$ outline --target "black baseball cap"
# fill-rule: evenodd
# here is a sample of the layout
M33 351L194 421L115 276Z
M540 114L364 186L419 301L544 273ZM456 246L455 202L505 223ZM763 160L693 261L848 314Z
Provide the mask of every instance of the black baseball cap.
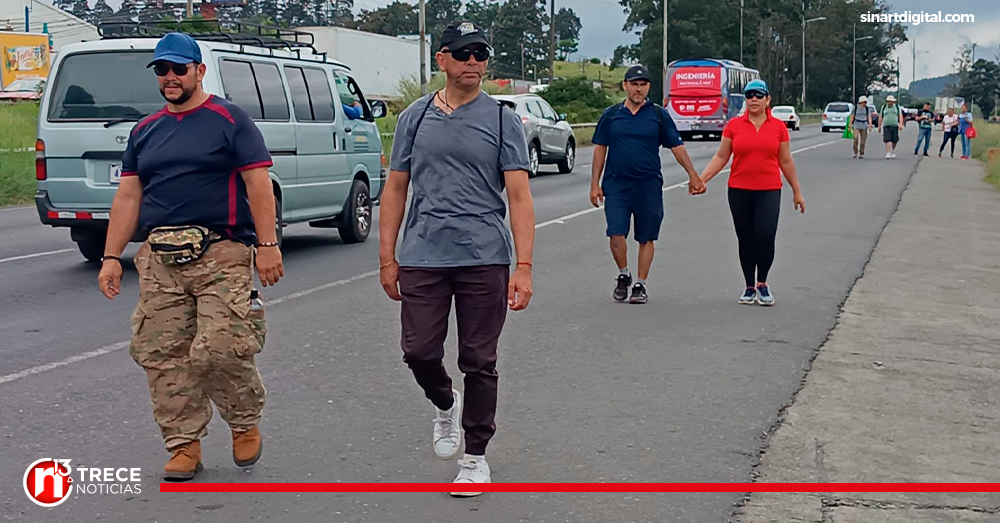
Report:
M635 80L642 80L651 81L651 77L649 72L644 66L640 65L635 65L628 69L624 77L624 81L629 82Z
M492 49L481 27L472 22L466 21L452 23L444 30L439 41L438 51L446 48L453 50L457 50L472 44L484 44L487 48Z

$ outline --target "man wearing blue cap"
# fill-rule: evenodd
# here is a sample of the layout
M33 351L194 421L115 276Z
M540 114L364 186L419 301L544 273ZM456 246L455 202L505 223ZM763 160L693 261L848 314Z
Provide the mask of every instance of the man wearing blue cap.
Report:
M658 236L663 217L663 179L659 150L661 146L669 148L678 162L689 175L689 193L698 194L705 189L671 118L664 108L648 100L650 77L648 70L640 64L627 70L623 83L627 96L626 100L604 111L598 123L593 140L595 147L592 167L591 202L596 208L604 201L608 236L613 257L620 271L613 294L615 301L642 304L647 302L646 280L653 261L654 243ZM629 295L632 277L628 267L626 238L633 218L635 229L634 238L639 244L638 280Z
M254 264L263 285L274 285L284 273L276 238L274 196L267 169L273 164L262 136L250 117L238 106L203 91L201 83L206 71L198 43L188 35L173 33L161 39L148 66L153 68L167 106L139 122L132 130L123 156L122 179L113 203L99 286L108 299L119 295L122 270L120 256L138 226L148 237L133 259L140 276L138 305L132 316L131 357L146 370L154 414L171 457L163 469L165 480L190 480L202 469L200 444L216 405L233 432L233 460L240 466L251 466L263 452L259 424L266 394L253 358L263 347L266 328L263 309L252 288Z

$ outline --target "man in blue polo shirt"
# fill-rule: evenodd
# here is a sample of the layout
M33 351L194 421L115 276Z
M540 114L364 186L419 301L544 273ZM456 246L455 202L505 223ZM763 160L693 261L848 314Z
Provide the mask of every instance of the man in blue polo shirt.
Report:
M654 255L654 243L658 236L663 217L663 181L659 151L660 146L669 148L677 161L689 175L689 194L704 193L704 185L694 167L672 120L664 108L648 100L650 77L648 70L640 65L631 67L626 73L622 88L627 92L627 100L604 111L598 123L593 140L595 147L592 168L591 201L596 208L604 201L611 252L620 271L613 294L615 301L642 304L648 301L646 282ZM638 280L632 288L631 298L628 294L633 279L628 267L626 238L633 217L635 227L634 238L639 244Z
M134 125L123 156L122 181L114 198L99 285L106 297L112 299L120 293L122 252L138 226L148 237L133 259L139 275L139 302L132 316L131 356L146 372L155 418L171 457L163 469L165 480L190 480L202 468L200 442L213 415L213 402L232 431L234 462L242 467L253 465L261 456L262 444L259 428L266 393L253 357L263 349L266 328L263 309L252 288L254 264L263 285L274 285L284 272L276 238L274 197L268 169L272 162L262 136L250 117L240 107L203 91L201 83L206 71L198 43L189 36L173 32L160 40L150 63L167 106Z

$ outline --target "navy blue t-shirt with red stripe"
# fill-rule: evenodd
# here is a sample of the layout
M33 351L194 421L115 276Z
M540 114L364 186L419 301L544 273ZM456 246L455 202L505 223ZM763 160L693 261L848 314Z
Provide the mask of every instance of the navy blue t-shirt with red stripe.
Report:
M257 241L245 183L240 173L251 169L272 166L272 160L259 129L244 111L229 101L211 95L205 103L194 109L181 113L171 113L165 108L145 118L134 127L123 157L122 176L138 176L144 189L138 226L147 232L159 226L192 225L203 226L229 239L252 245Z

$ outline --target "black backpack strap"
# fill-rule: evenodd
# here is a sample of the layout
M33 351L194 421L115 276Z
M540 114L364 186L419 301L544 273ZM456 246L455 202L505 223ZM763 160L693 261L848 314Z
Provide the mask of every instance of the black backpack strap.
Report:
M415 142L416 137L420 126L426 114L434 100L434 95L432 95L426 104L421 112L420 116L415 127L414 126L412 141L411 139L410 155L412 158L412 153Z
M497 162L498 170L500 174L500 179L501 187L505 187L505 178L501 158L504 138L503 125L503 109L505 105L503 101L498 100L498 109L499 131L498 143Z

